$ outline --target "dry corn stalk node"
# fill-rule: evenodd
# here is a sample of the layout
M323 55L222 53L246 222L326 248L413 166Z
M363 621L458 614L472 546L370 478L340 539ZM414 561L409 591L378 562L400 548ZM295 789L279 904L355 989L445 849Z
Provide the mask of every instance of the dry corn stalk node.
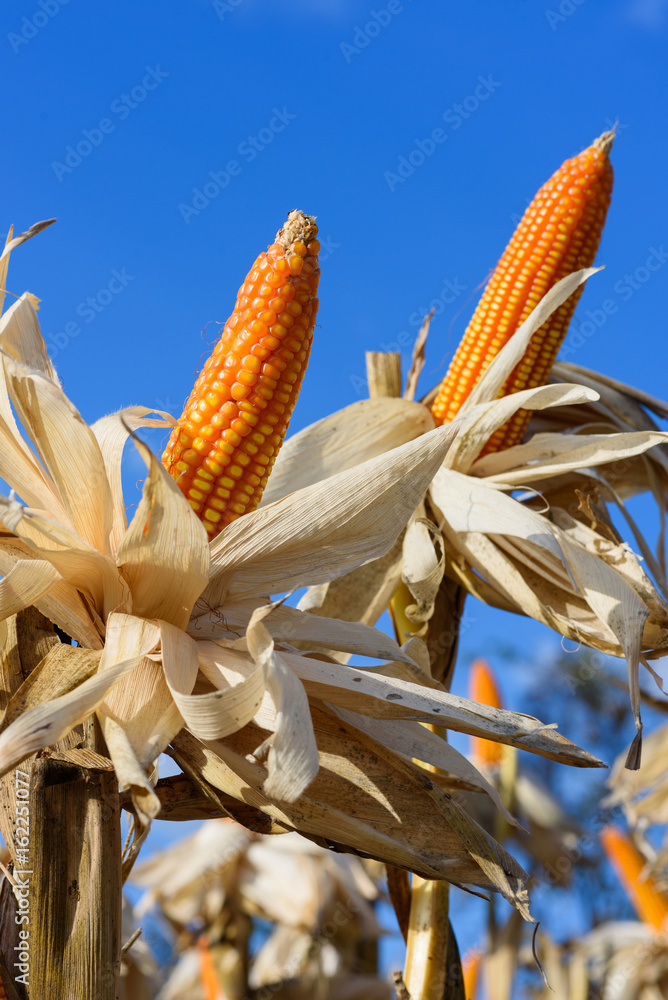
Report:
M318 307L317 293L319 278L317 228L314 217L293 210L271 246L257 258L240 289L234 310L223 329L221 339L203 368L163 455L163 462L202 521L211 539L226 525L257 506L286 433L308 361Z
M611 197L613 177L609 156L615 133L611 131L603 134L579 155L566 161L540 189L528 207L490 279L432 405L432 412L436 423L447 422L455 417L490 363L556 282L569 274L593 265ZM544 384L564 338L581 292L579 287L534 334L524 355L504 383L499 395L505 395ZM485 447L483 454L509 447L522 440L531 412L519 409L506 424L496 430Z

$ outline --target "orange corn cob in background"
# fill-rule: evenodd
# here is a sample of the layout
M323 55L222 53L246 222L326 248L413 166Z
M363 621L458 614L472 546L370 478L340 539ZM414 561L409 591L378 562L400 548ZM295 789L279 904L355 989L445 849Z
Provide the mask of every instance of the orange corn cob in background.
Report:
M493 672L489 664L484 659L477 659L471 665L469 677L469 697L472 701L498 708L502 707L501 695ZM478 737L471 737L471 756L477 761L489 767L495 767L500 764L502 753L502 746L498 743Z
M452 421L489 364L553 285L568 274L593 264L600 240L612 192L613 173L609 158L615 132L606 132L580 154L566 161L540 189L527 209L491 277L455 354L432 407L432 413L437 424ZM581 286L532 337L527 352L511 374L499 395L505 395L544 384L564 338L581 292ZM490 438L482 454L507 448L521 441L530 417L530 411L520 410Z
M220 341L199 376L180 419L173 430L162 460L213 538L233 520L257 507L272 467L284 439L308 361L318 306L317 292L319 278L317 228L314 218L294 210L270 247L258 257L239 291L235 309L224 327Z
M478 977L482 957L480 952L476 949L471 949L465 954L462 964L463 984L465 1000L475 1000Z
M635 846L629 836L614 826L608 826L601 831L600 838L606 855L641 920L658 932L666 929L666 920L668 916L668 900L665 894L658 889L653 879L640 880L640 875L647 863L646 859Z
M200 965L200 977L202 990L203 1000L224 1000L224 993L217 973L216 968L207 937L203 936L197 942L199 951Z

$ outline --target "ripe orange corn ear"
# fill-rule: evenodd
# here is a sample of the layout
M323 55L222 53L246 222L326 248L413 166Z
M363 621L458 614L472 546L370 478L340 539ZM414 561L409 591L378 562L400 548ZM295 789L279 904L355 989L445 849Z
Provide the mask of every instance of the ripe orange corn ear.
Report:
M200 964L200 979L201 983L203 1000L224 1000L224 995L217 972L207 937L203 936L198 941L198 945Z
M493 672L489 664L484 659L477 659L471 664L469 679L469 697L472 701L498 708L502 707L501 695ZM488 767L494 767L499 765L502 757L502 746L498 743L478 737L471 737L471 753L473 758Z
M481 953L477 950L470 950L464 957L462 964L462 968L464 992L465 1000L475 1000L477 984L481 961Z
M592 265L598 248L612 193L613 173L609 158L615 132L606 132L580 154L566 161L540 189L527 209L491 277L455 354L432 407L432 413L438 425L453 419L492 360L556 282L570 273ZM582 285L534 334L524 356L510 375L500 394L505 395L544 384L564 338L582 290ZM482 454L507 448L521 441L530 417L530 411L520 410L490 438Z
M614 826L607 826L600 832L600 839L606 855L640 919L657 931L665 930L668 916L668 901L664 893L658 889L653 879L649 878L641 880L640 876L647 862L645 858L635 846L629 836Z
M234 311L223 328L221 339L203 368L180 419L173 430L162 460L213 538L232 520L257 507L272 467L284 439L308 361L318 306L317 292L319 277L317 228L314 218L294 210L270 247L258 257L239 291Z

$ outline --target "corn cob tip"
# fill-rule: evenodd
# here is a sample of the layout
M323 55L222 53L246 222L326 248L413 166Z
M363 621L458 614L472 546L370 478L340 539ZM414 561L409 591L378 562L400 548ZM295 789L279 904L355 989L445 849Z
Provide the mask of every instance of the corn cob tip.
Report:
M616 121L611 130L606 131L603 134L593 141L592 147L604 152L606 155L609 154L616 136L616 129L617 125Z
M288 215L287 223L277 233L275 242L281 246L287 254L296 252L302 257L301 246L305 248L317 237L318 231L315 216L309 216L299 210L293 210ZM308 248L311 254L317 253L316 249Z

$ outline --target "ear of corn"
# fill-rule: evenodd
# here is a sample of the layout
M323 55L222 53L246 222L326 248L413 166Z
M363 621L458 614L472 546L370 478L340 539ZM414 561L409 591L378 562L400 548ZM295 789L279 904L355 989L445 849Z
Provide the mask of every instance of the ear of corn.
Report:
M469 682L469 698L478 703L498 708L502 707L501 695L493 672L489 664L484 659L478 659L473 662L470 669ZM471 755L475 759L488 767L496 767L500 764L503 750L501 744L478 737L471 737Z
M481 953L477 950L472 949L468 951L464 957L462 964L464 995L467 1000L475 1000L478 977L481 961Z
M259 255L238 293L235 309L224 327L220 341L206 363L161 458L212 537L233 520L257 507L269 474L284 438L308 361L318 306L317 292L319 278L317 229L314 218L295 210L268 250Z
M489 364L553 285L568 274L593 264L611 198L613 174L609 158L614 132L607 132L576 157L567 160L541 188L527 209L491 277L447 372L432 407L432 413L437 424L452 420ZM500 394L505 395L544 383L564 338L582 288L568 299L533 336L526 353L509 377ZM522 440L530 415L529 411L521 410L492 436L482 454L512 446Z
M200 975L203 1000L223 1000L224 996L211 951L207 938L204 936L198 940L198 944L200 964Z
M657 889L655 882L650 878L641 881L641 874L647 862L627 835L614 826L608 826L601 831L600 837L603 848L620 882L632 903L640 919L657 931L665 930L668 915L668 900L663 892Z

